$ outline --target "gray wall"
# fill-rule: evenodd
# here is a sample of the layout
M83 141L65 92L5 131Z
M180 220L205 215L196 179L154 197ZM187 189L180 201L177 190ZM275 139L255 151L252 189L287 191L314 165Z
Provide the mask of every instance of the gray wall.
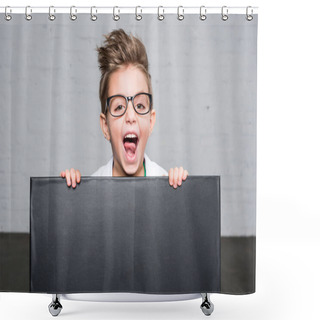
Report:
M178 21L175 15L167 15L163 22L158 21L155 15L145 15L141 21L137 22L134 15L122 15L118 22L113 21L110 14L101 16L93 23L87 15L79 15L75 22L71 22L68 14L57 15L55 22L49 21L47 14L34 14L32 21L27 22L22 15L15 15L10 23L0 18L0 116L0 232L29 232L29 176L56 176L65 168L76 167L85 175L90 175L100 166L106 163L111 155L111 149L100 131L99 122L100 103L98 98L99 72L95 47L102 44L104 34L121 27L141 38L147 48L154 93L154 106L157 113L157 119L154 131L148 143L147 152L150 158L165 168L182 165L193 175L220 175L222 187L222 235L255 235L256 185L256 139L257 15L250 23L241 15L231 15L225 23L219 15L209 15L206 21L200 21L199 15L187 15L183 21Z

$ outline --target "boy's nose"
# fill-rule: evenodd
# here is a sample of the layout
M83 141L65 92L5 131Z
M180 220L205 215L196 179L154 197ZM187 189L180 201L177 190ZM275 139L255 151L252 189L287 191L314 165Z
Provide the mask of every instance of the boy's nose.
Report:
M135 122L136 120L136 112L135 112L132 100L130 100L129 102L128 100L128 105L125 115L127 123L128 122Z

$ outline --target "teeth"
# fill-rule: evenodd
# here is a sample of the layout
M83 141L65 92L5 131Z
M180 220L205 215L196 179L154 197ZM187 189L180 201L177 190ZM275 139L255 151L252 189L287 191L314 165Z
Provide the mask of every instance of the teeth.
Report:
M138 137L134 134L128 134L124 137L127 138L136 138Z

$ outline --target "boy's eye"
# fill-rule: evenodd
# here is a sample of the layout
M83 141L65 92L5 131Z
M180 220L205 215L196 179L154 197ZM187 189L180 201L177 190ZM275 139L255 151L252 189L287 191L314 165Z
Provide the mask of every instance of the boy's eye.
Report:
M120 105L116 106L117 107L113 110L118 111L122 111L125 107L123 105Z
M137 104L139 105L136 105L136 109L142 111L145 109L145 106L141 104Z

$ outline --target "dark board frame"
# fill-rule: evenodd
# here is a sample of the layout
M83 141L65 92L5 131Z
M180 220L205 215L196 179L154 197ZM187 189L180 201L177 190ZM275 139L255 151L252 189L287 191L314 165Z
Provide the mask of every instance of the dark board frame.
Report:
M76 189L68 188L63 178L30 178L30 292L37 293L129 292L136 293L168 294L214 292L221 292L220 205L220 176L189 176L185 182L176 190L169 186L167 177L130 178L100 177L83 177Z

